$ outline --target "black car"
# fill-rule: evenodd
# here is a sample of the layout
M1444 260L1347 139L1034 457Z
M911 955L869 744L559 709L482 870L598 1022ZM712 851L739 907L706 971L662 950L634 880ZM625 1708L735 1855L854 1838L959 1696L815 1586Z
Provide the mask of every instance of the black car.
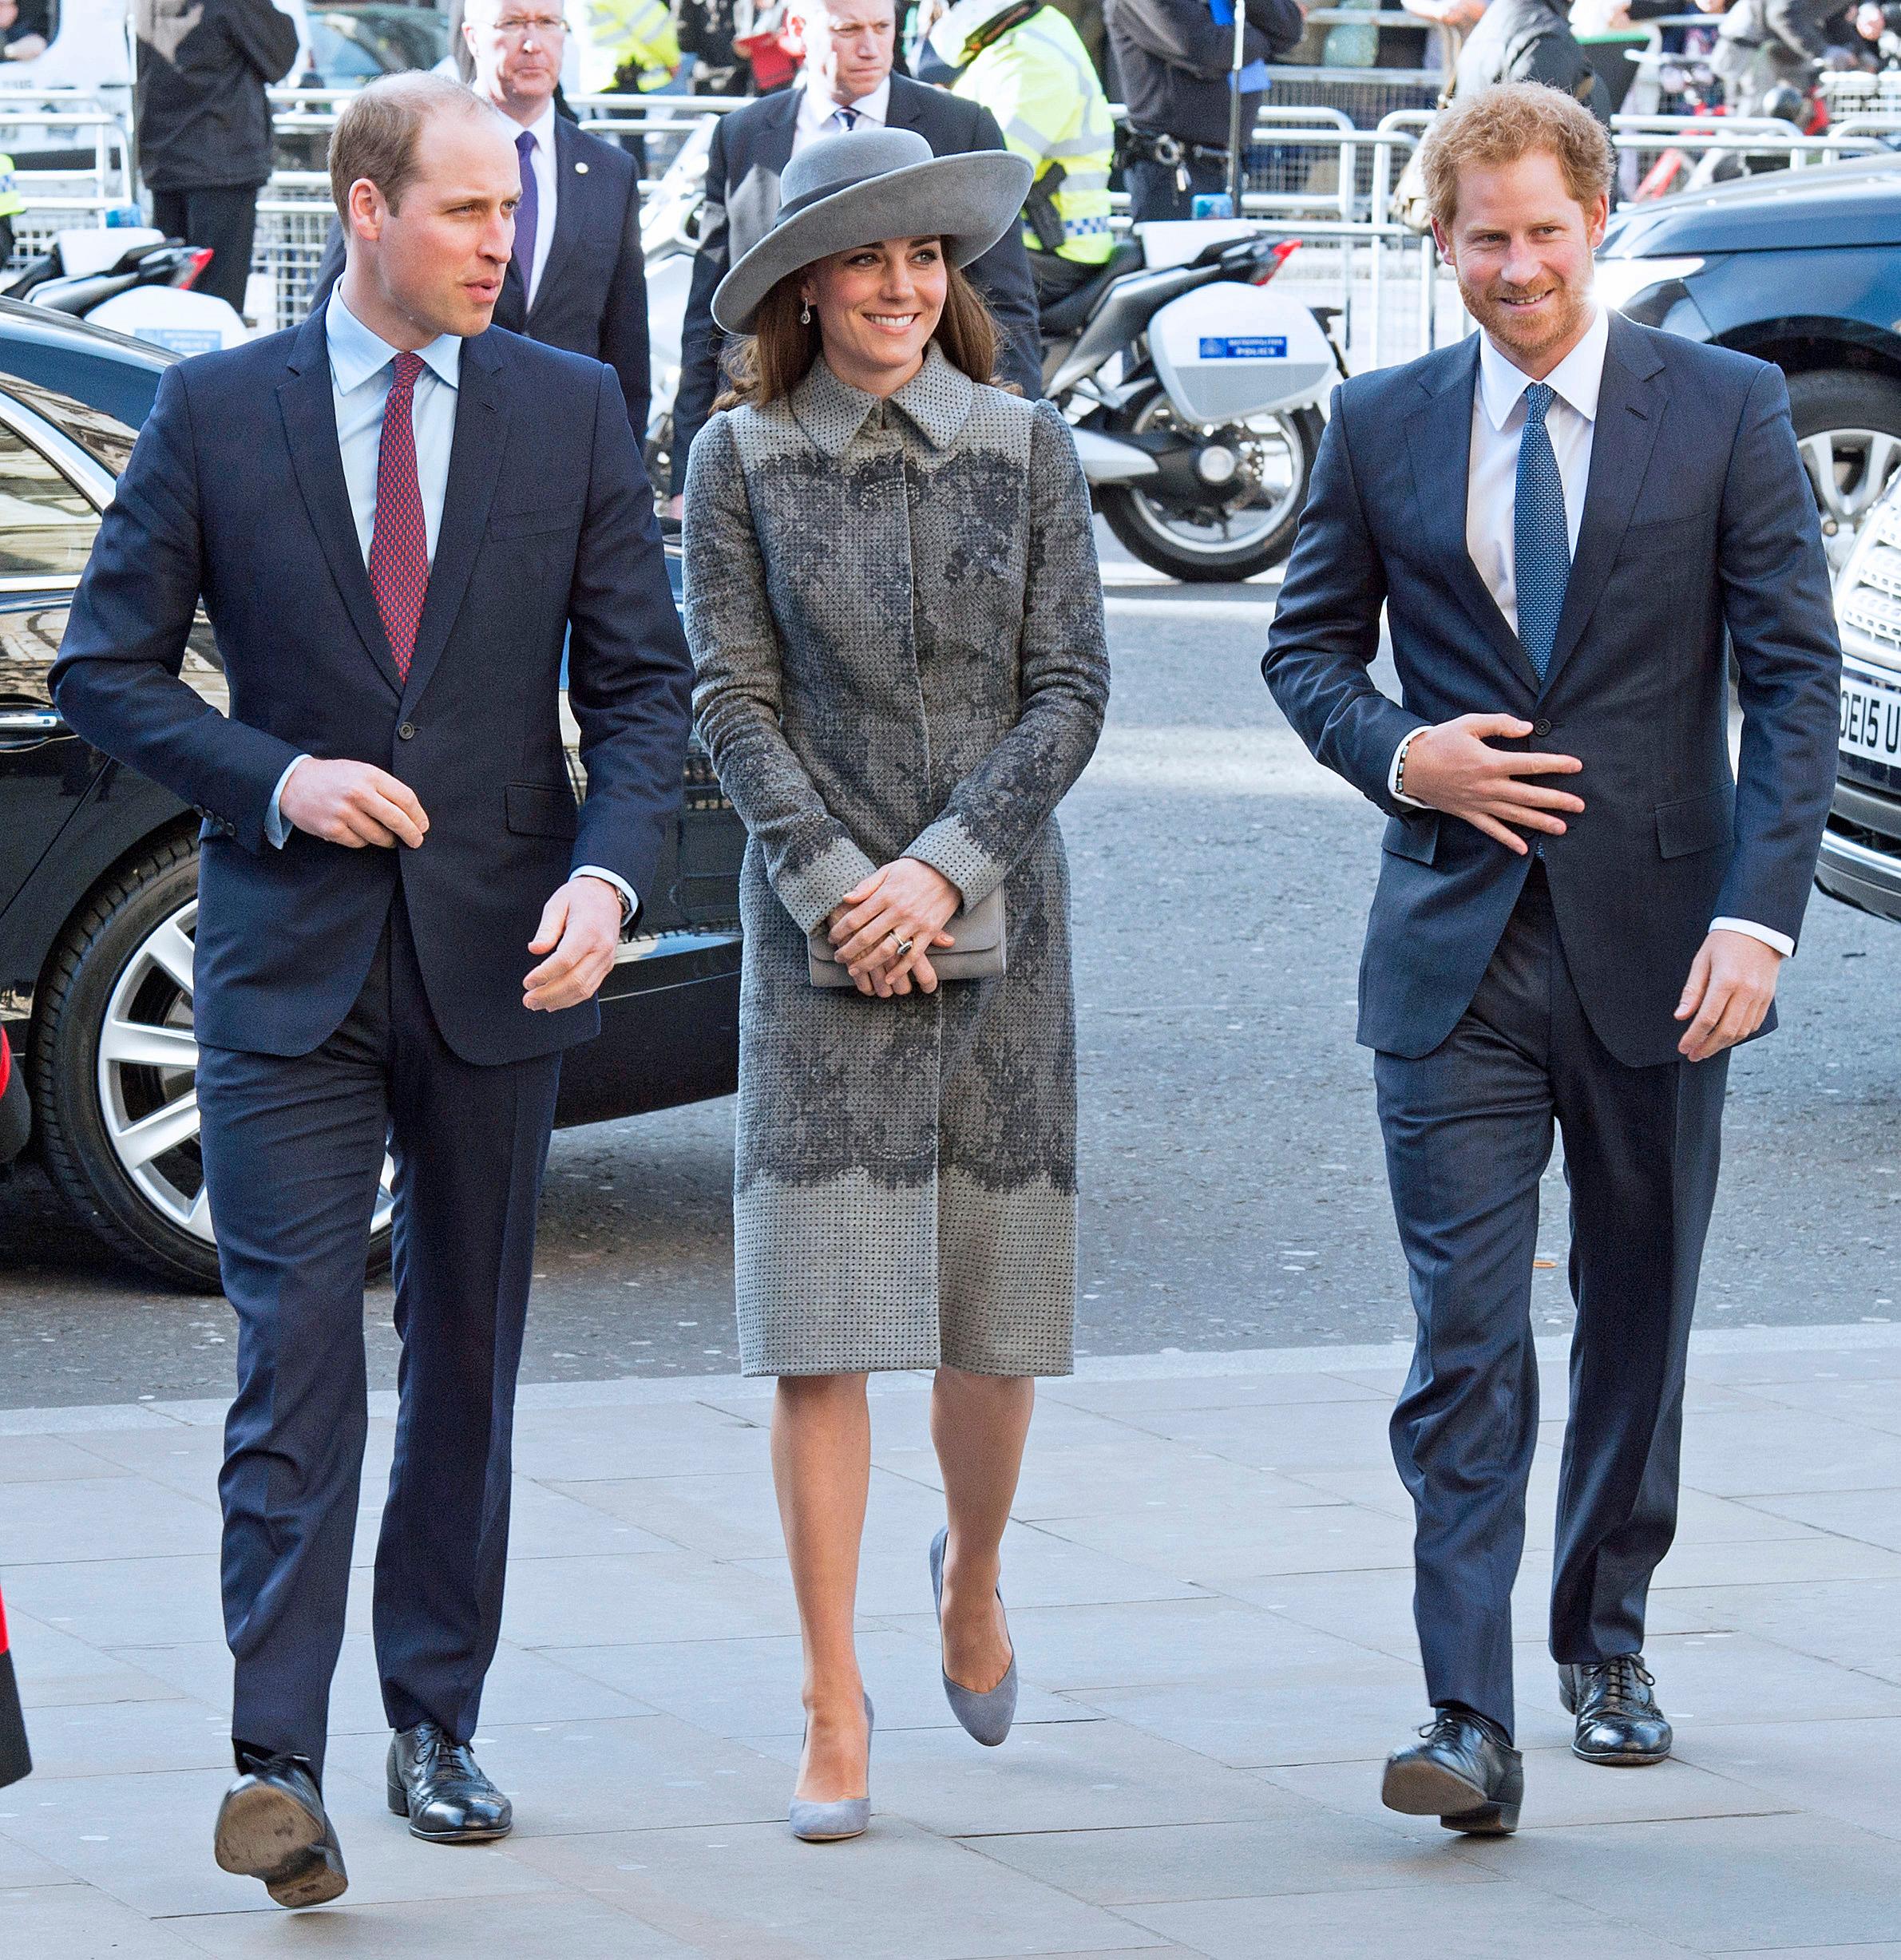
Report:
M61 1194L107 1242L151 1269L197 1289L216 1287L217 1269L197 1146L192 983L198 818L168 793L94 750L65 727L50 698L46 679L100 518L171 354L61 315L0 301L0 1021L28 1084L34 1154ZM602 990L603 1033L565 1059L556 1120L565 1126L620 1117L731 1092L736 1079L739 943L737 877L744 831L697 746L687 757L684 806L642 921ZM227 699L215 642L202 617L185 659L184 678L220 707ZM377 1218L376 1257L387 1249L388 1200ZM584 788L570 723L570 770Z
M1901 156L1884 156L1836 165L1780 171L1627 208L1614 216L1597 267L1599 294L1639 322L1774 361L1787 375L1792 417L1820 509L1832 568L1841 568L1860 527L1901 461Z

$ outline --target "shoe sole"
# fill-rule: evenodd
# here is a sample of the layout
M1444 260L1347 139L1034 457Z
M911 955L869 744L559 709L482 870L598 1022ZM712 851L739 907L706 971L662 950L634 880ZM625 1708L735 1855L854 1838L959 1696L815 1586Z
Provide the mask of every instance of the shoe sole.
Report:
M421 1827L411 1819L406 1796L398 1784L386 1785L386 1800L390 1813L407 1821L410 1835L426 1843L446 1844L489 1843L504 1839L513 1832L512 1819L501 1826L445 1831L431 1831Z
M1436 1816L1444 1828L1465 1834L1499 1835L1510 1835L1519 1827L1519 1802L1488 1800L1483 1788L1428 1762L1416 1761L1387 1764L1380 1793L1384 1806L1402 1814Z
M307 1809L279 1791L260 1785L228 1797L220 1811L214 1840L215 1860L225 1871L261 1880L276 1903L291 1910L329 1903L347 1890L347 1877L327 1851L322 1827Z

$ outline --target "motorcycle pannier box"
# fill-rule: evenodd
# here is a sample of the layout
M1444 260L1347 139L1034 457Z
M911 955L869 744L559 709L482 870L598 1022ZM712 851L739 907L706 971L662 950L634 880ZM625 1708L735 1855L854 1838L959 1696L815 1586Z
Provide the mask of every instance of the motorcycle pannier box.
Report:
M1190 291L1162 307L1149 323L1148 337L1156 373L1177 407L1194 422L1211 426L1317 401L1338 377L1331 344L1309 308L1262 288L1226 280Z

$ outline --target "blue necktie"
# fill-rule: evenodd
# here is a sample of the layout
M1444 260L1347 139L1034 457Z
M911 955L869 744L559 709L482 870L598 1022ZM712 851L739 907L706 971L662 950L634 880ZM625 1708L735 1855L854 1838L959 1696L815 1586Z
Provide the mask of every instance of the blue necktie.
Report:
M1547 673L1566 593L1571 561L1562 482L1545 418L1555 394L1548 384L1534 382L1524 391L1526 412L1519 454L1515 516L1515 581L1519 636L1542 684Z
M515 213L515 236L513 255L521 279L525 309L530 300L538 217L538 187L532 162L537 140L532 132L524 130L516 140L521 180L521 196Z

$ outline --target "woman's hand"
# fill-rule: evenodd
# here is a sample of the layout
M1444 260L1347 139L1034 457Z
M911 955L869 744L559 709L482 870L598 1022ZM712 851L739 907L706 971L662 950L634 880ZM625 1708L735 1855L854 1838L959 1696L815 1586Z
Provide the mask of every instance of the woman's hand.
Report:
M961 897L956 887L934 869L918 860L902 857L881 867L850 893L830 916L829 939L861 992L884 998L910 993L913 983L925 992L933 992L938 983L928 957L931 950L954 943L943 927L958 909Z

